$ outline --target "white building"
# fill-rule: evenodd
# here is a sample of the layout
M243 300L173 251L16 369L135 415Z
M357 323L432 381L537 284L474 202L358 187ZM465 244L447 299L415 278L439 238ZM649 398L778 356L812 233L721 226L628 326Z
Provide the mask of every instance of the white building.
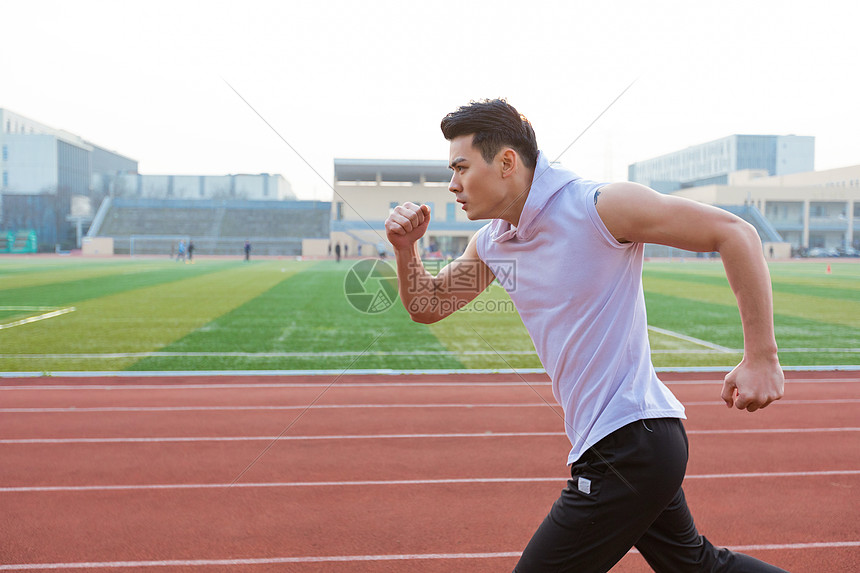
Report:
M137 162L85 140L77 135L48 126L0 107L0 230L36 230L40 245L51 250L56 246L63 248L74 246L76 230L80 236L82 222L88 219L104 194L95 182L108 179L120 173L137 172Z
M749 169L764 170L770 175L781 175L812 171L814 167L814 137L791 135L740 135L736 134L632 164L628 168L628 177L630 181L641 183L661 192L670 193L679 189L711 184L727 184L729 173Z
M749 205L758 209L782 237L795 250L813 248L837 249L843 247L860 248L860 165L848 167L778 176L765 176L762 171L748 170L730 174L728 185L708 185L680 190L673 194L710 204L721 205Z

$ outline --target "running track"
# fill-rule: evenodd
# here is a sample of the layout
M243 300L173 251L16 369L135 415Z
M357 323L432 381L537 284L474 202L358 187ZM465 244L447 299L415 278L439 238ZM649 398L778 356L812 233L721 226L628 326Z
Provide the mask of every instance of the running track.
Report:
M546 377L539 375L385 375L375 376L237 377L139 377L9 378L0 380L0 571L105 571L256 572L508 571L565 483L567 444ZM857 571L860 565L860 372L790 372L786 399L754 414L729 410L719 401L720 374L667 373L662 376L687 407L691 456L684 488L701 532L717 544L736 547L794 572ZM613 571L650 571L640 556L631 552Z

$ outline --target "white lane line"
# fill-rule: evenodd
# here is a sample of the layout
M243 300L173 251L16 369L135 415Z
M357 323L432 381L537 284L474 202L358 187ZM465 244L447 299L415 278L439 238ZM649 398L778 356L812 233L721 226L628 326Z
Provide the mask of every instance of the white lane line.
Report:
M181 412L256 411L286 411L312 409L316 410L339 409L410 409L463 408L467 409L488 408L544 408L548 406L544 401L539 403L435 403L425 404L421 403L409 404L340 404L322 405L316 404L309 407L305 405L264 405L230 406L217 405L211 406L128 406L92 407L34 407L0 408L0 413L14 414L19 413L117 413L140 412ZM844 399L800 400L780 400L780 405L823 405L860 403L860 399ZM684 406L725 406L724 402L717 400L710 401L684 402ZM552 408L561 408L557 404Z
M239 442L252 441L286 441L408 439L482 438L535 437L564 437L564 432L494 432L472 433L426 433L404 434L330 435L243 436L138 437L64 438L20 438L0 439L0 445L25 444L66 444L153 443ZM860 427L835 427L831 428L740 429L688 430L686 434L703 435L715 435L811 433L839 433L860 431Z
M249 488L340 487L379 486L466 484L564 482L566 477L472 478L427 479L336 481L302 482L216 483L178 484L139 484L117 485L61 486L34 486L0 487L0 493L24 493L118 491L213 489ZM860 475L860 470L828 470L830 471L768 472L688 475L684 479L704 479L708 480L721 479L814 477Z
M493 553L426 554L373 555L288 557L232 559L161 560L157 561L133 561L66 563L0 565L0 571L114 568L153 567L227 566L277 564L384 561L404 561L450 559L482 559L519 557L521 552L497 552Z
M0 330L7 329L32 323L43 320L52 318L76 311L76 307L66 307L39 315L34 316L9 323L4 324L0 324ZM0 357L11 357L16 355L0 355Z
M248 488L268 488L377 486L424 485L510 483L562 482L566 479L562 477L538 478L462 478L440 479L404 480L374 480L315 482L300 482L226 483L196 484L152 484L108 485L76 486L38 486L0 487L0 493L67 492L111 491L215 489Z
M842 399L830 399L808 400L799 400L783 399L776 402L780 405L818 405L841 404L853 404L860 403L860 398L846 398ZM720 405L725 407L725 402L718 400L710 401L682 401L684 406L709 406Z
M860 547L860 541L844 541L842 542L817 542L805 543L783 544L765 544L737 546L729 547L731 550L736 551L777 550L796 549L842 548L843 547Z
M351 555L284 557L250 558L238 559L207 559L93 562L61 563L35 563L0 565L0 571L115 568L152 567L230 566L250 565L289 564L348 562L397 561L448 560L516 558L522 554L519 550L509 552L453 553ZM735 546L728 546L733 551L797 550L820 549L833 549L851 547L860 547L860 541L836 541L783 544L766 544ZM631 549L630 553L638 553L636 549Z
M510 552L403 554L355 555L250 558L238 559L207 559L97 562L61 563L36 563L0 565L0 571L75 569L154 567L228 566L251 565L351 562L445 560L519 558L521 551ZM733 551L796 550L817 549L832 549L850 547L860 547L860 541L837 541L835 542L819 542L784 544L767 544L736 546L728 546ZM634 548L630 553L639 553Z
M763 477L767 478L786 477L812 477L827 476L850 475L860 475L860 470L824 470L820 471L794 472L756 472L744 473L710 474L686 475L684 479L723 479L746 478L758 478Z
M138 384L90 385L82 384L6 386L0 384L0 391L9 390L167 390L190 390L245 389L274 389L307 388L318 389L325 386L324 381L315 383L261 383L245 384L241 383L231 384ZM452 387L468 388L472 386L479 387L512 387L551 386L551 382L546 381L526 382L519 381L503 382L372 382L365 383L359 382L344 382L338 381L335 388L403 388Z
M687 434L695 435L699 434L704 435L710 434L714 435L753 434L770 434L799 433L846 432L856 432L860 431L860 427L830 427L828 428L767 428L745 429L721 429L699 430L686 430Z
M522 437L561 437L566 435L561 432L487 432L481 433L412 434L341 435L271 436L233 436L211 437L148 437L106 438L38 438L4 439L0 440L0 444L65 444L88 443L179 443L212 442L275 441L334 440L373 439L414 439L459 438Z

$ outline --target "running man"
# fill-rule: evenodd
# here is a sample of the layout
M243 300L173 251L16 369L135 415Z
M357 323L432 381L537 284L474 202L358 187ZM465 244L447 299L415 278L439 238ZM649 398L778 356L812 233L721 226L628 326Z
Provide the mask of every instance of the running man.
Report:
M605 572L635 546L654 570L662 572L739 571L782 571L748 556L714 546L697 531L681 490L688 456L683 406L657 377L651 362L642 280L644 243L657 243L690 251L719 253L739 307L744 335L744 357L726 378L720 395L728 406L753 412L782 397L784 381L773 329L771 282L755 228L724 210L656 192L637 183L595 183L552 165L538 148L532 125L504 100L486 100L465 105L442 119L442 132L450 144L451 190L470 220L491 219L471 240L462 255L433 276L423 268L416 245L431 224L430 208L409 202L395 208L384 225L395 253L401 300L415 322L432 323L444 318L473 299L497 278L513 300L552 382L553 394L563 408L565 429L572 445L568 460L572 478L524 550L515 572Z

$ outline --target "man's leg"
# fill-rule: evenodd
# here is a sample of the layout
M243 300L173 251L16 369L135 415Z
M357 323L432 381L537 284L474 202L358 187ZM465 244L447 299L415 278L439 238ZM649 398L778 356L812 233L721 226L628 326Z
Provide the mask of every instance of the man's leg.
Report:
M696 573L704 571L716 573L726 572L769 573L785 572L781 569L765 563L746 555L713 546L705 537L698 534L684 496L683 491L679 489L677 495L635 545L652 568L659 573Z
M680 420L674 419L639 420L621 428L600 441L571 466L572 478L527 546L516 568L515 573L561 572L594 573L607 572L630 549L671 501L681 485L687 463L687 443Z

